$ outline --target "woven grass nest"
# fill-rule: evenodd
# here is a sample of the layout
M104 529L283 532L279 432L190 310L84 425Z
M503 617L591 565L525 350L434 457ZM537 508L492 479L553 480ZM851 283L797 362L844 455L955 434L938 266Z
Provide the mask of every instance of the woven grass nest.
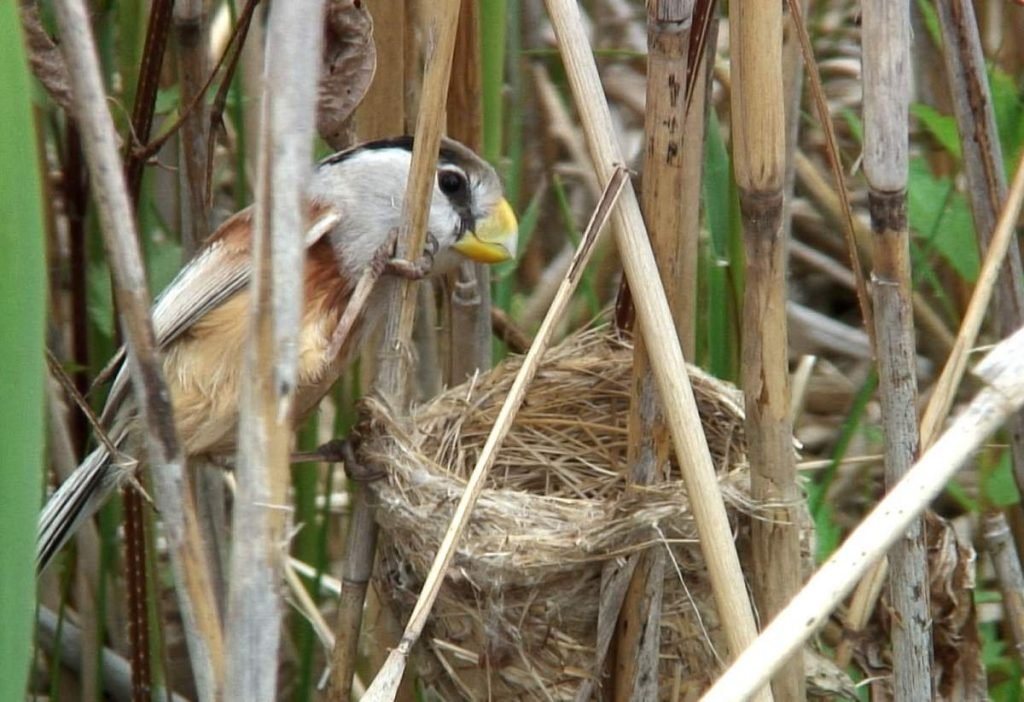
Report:
M661 686L665 699L686 699L707 687L721 669L715 651L725 649L684 486L675 468L669 481L642 488L626 486L627 419L631 389L632 348L605 330L592 330L574 336L548 352L489 477L436 604L416 658L421 680L442 699L511 699L572 700L584 679L592 676L602 569L629 554L651 547L668 550L661 628ZM462 491L522 361L514 357L474 382L450 390L415 410L411 418L398 423L380 404L370 403L360 453L368 463L387 467L387 477L376 483L381 540L375 586L403 623L407 619ZM707 438L738 539L746 542L751 505L740 393L733 387L691 367L691 379Z

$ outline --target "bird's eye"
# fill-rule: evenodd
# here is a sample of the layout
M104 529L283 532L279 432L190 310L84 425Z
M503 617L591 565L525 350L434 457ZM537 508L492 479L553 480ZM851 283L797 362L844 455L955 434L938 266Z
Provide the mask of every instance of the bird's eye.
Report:
M438 173L438 184L441 191L447 195L453 195L465 189L466 185L466 179L462 174L456 171L449 170L445 170Z

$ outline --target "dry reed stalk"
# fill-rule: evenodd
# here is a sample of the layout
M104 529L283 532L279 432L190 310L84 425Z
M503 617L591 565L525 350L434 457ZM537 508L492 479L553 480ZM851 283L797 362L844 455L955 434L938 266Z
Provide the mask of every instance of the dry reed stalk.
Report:
M198 690L203 700L216 700L222 679L223 651L219 614L212 598L202 551L195 549L200 540L194 505L187 487L190 481L175 430L169 398L149 312L150 301L130 203L116 145L116 136L107 105L88 14L81 0L70 0L55 7L74 97L75 112L83 134L82 142L93 183L122 327L126 340L134 394L146 440L147 455L152 464L157 504L163 517L189 653Z
M1003 620L1009 630L1014 643L1013 650L1018 662L1024 664L1024 576L1022 572L1020 559L1005 515L1001 512L994 511L985 515L983 521L983 535L986 551L990 554L1002 595L1002 602L1005 613Z
M447 0L431 6L423 19L427 52L420 111L417 119L414 146L397 249L398 257L415 258L424 247L430 195L443 126L461 0ZM332 673L331 700L345 700L349 694L366 590L376 550L376 526L369 494L360 494L352 516L346 561L345 585L352 591L339 605L336 653L333 658L338 668ZM409 398L410 358L409 348L417 302L417 281L399 280L394 285L378 354L379 364L373 390L397 412L405 412Z
M627 184L613 220L619 250L635 302L641 327L647 336L651 361L673 442L692 500L693 510L717 603L729 643L730 655L736 655L756 637L756 626L724 506L697 412L684 361L650 247L636 195ZM576 105L579 110L593 165L598 177L605 178L623 161L580 12L575 3L564 0L547 0L547 5Z
M356 113L357 134L361 141L392 136L404 133L406 120L405 97L405 59L404 55L406 27L405 0L378 0L373 7L374 27L374 39L377 56L377 68L374 79Z
M730 27L733 62L732 121L734 172L738 187L744 234L746 278L743 311L742 378L751 469L751 493L759 505L773 505L762 518L754 519L751 526L754 564L752 587L762 622L769 622L799 589L802 582L799 535L799 525L802 519L802 492L797 482L789 408L788 340L786 318L786 246L783 227L783 190L785 174L785 124L782 71L782 6L770 3L743 3L732 10ZM772 691L779 700L803 700L806 696L802 658L799 654L772 679Z
M353 495L354 502L346 539L342 576L343 584L335 626L336 643L331 655L331 675L327 698L333 702L348 702L351 694L367 590L375 557L377 528L372 497L365 485L357 485ZM382 0L374 6L374 39L377 58L375 77L355 114L357 134L362 141L404 134L406 121L405 88L406 81L405 38L407 23L404 0ZM368 348L364 355L362 367L373 367L372 352Z
M721 702L745 699L778 670L791 653L815 633L877 559L882 558L889 547L902 537L908 525L928 508L931 502L990 434L996 431L1010 414L1018 410L1024 402L1024 329L998 344L975 369L984 387L903 478L847 538L843 544L819 569L786 607L704 696L703 702Z
M647 5L647 78L644 129L646 144L641 205L667 299L673 315L675 329L687 355L694 352L697 243L699 233L691 216L685 227L686 214L696 214L693 198L683 201L685 171L683 157L687 106L686 95L688 56L694 7L692 0L658 0ZM656 547L630 557L631 563L621 571L629 583L618 619L612 699L621 701L657 699L659 689L660 619L664 584L665 550ZM635 336L633 375L633 401L630 406L629 422L628 481L646 486L668 476L671 444L659 407L655 380L649 364L643 328ZM703 142L703 131L690 133L693 142ZM699 193L699 163L696 193Z
M490 368L492 352L490 270L488 265L466 261L451 279L449 343L448 383L452 385L461 383L476 372ZM448 97L447 131L450 136L465 144L478 153L482 153L483 140L482 125L482 87L479 22L480 18L480 0L463 0L461 4Z
M179 229L183 262L187 262L211 231L207 182L207 147L212 145L207 136L209 120L205 93L217 71L210 72L208 67L206 17L202 1L187 0L174 4L173 25L177 51L180 104L185 105L177 147L178 155ZM229 548L228 540L229 522L225 509L224 483L220 471L201 461L193 461L195 475L194 490L198 516L205 539L210 575L220 607L224 608L227 588L225 578ZM236 57L240 48L235 44L227 47ZM230 83L230 76L226 71L223 80ZM232 36L233 41L243 41L242 37ZM229 55L225 50L222 61Z
M199 99L195 107L184 119L180 133L179 152L180 156L179 181L181 194L180 203L181 210L180 229L183 255L187 260L210 232L209 211L206 195L207 132L208 124L206 100ZM184 0L175 3L173 16L177 50L181 104L189 104L202 94L208 71L208 67L204 4L201 0Z
M424 247L429 198L444 121L446 101L458 19L460 0L448 0L431 7L423 29L428 38L426 44L427 53L420 109L416 123L415 142L408 187L404 204L402 228L398 240L397 256L404 258L416 258ZM402 280L395 285L391 305L396 314L389 314L384 327L384 339L381 349L382 366L375 384L375 391L400 412L407 405L409 372L411 361L407 347L411 334L416 306L416 281Z
M973 6L960 0L936 4L936 8L942 33L946 74L956 119L976 235L982 252L990 246L998 214L1008 193L1004 165L987 76L987 66L981 43ZM1024 273L1019 247L1011 246L1001 269L995 291L995 318L997 334L1002 338L1024 325ZM1010 443L1015 481L1019 489L1024 488L1024 415L1017 415L1010 422Z
M466 529L473 509L482 491L499 449L508 433L525 397L526 391L536 374L544 353L548 349L558 322L570 302L599 236L628 180L627 172L621 166L615 170L582 237L571 266L518 372L473 469L424 583L398 647L390 653L384 667L380 670L363 698L367 702L389 702L394 699L405 670L407 659L425 627L455 553L455 548Z
M316 99L321 55L323 0L274 4L268 25L268 55L283 58L266 63L256 200L254 206L252 296L245 379L240 390L238 457L235 470L238 484L233 515L233 541L229 565L228 609L225 625L227 645L225 696L229 699L257 702L276 699L281 617L280 590L286 535L292 408L298 373L297 337L301 328L305 249L304 195L311 171Z
M873 245L872 297L883 428L886 490L892 490L914 462L918 452L916 405L917 395L915 344L912 308L906 188L909 168L910 32L910 5L867 0L863 1L864 171L868 183ZM892 688L895 702L930 701L933 655L927 550L923 520L914 520L889 553L889 593L896 623L891 629L893 657Z

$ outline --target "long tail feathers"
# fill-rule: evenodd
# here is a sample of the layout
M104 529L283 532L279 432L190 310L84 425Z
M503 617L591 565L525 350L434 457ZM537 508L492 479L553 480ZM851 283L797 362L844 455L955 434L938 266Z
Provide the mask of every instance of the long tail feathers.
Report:
M41 513L38 526L36 563L37 571L41 573L78 529L83 522L98 511L128 473L120 466L113 465L110 454L104 446L100 446L89 455L48 500Z

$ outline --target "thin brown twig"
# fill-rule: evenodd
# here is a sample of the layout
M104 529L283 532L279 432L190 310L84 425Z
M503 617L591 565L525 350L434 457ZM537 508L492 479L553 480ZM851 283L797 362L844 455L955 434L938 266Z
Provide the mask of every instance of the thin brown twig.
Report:
M202 87L195 95L184 110L180 111L174 122L157 137L143 145L138 145L134 148L133 155L143 161L147 161L158 153L168 140L173 137L192 113L205 98L207 92L217 77L235 44L241 22L244 17L248 16L250 21L256 6L261 0L248 0L239 17L239 22L234 31L224 52L212 70Z
M144 702L150 698L151 677L146 564L146 542L143 503L138 491L128 484L124 494L125 561L129 639L131 643L131 655L133 698L136 702ZM132 147L138 141L148 140L152 126L164 57L170 34L171 16L174 3L170 0L156 0L151 7L130 125L131 137L126 148L125 180L129 196L134 203L138 201L145 161L136 156Z
M810 82L810 92L814 100L820 123L824 131L826 143L826 152L834 179L842 214L843 230L847 245L852 270L855 276L857 297L865 327L874 347L874 326L867 284L856 241L854 220L846 186L844 172L834 127L829 110L818 66L803 18L800 0L787 0L796 33L799 40L808 78Z
M212 189L213 161L216 140L234 74L241 56L247 35L259 0L247 0L247 4L240 15L228 46L221 61L225 64L223 76L209 113L207 156L206 171L207 205L212 204Z

